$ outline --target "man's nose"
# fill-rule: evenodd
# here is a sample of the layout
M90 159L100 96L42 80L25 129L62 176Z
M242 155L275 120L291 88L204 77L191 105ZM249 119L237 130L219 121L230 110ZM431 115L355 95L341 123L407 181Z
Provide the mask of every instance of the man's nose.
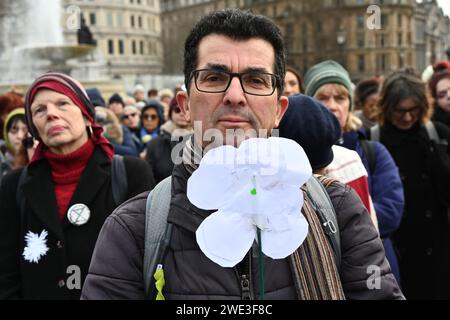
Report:
M236 76L231 79L231 82L224 96L224 104L227 105L236 106L240 105L241 106L245 104L245 94L242 88L239 77Z

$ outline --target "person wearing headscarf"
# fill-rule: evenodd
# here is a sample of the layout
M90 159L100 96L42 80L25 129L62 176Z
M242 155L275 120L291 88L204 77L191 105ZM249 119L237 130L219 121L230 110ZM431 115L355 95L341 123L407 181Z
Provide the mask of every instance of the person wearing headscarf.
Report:
M27 92L25 104L26 121L31 135L40 142L27 168L14 171L5 176L0 187L0 293L0 299L79 299L82 285L86 276L97 237L105 219L119 204L113 194L113 185L118 181L113 178L113 164L114 148L104 136L102 127L96 123L94 107L84 89L76 80L64 74L50 72L37 78ZM146 162L130 157L123 157L127 186L121 198L127 199L153 187L154 181L151 169Z
M139 134L141 141L144 145L148 143L151 139L158 137L160 133L160 127L165 121L162 104L156 100L149 100L141 110L141 116L140 114L141 124Z

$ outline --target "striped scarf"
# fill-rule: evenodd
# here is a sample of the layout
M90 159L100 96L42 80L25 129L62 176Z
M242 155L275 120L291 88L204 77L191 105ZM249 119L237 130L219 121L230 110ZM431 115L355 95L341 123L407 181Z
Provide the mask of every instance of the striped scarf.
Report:
M319 218L313 208L305 190L302 187L305 201L302 209L303 213L309 224L309 232L304 242L289 258L298 296L302 300L344 300L345 298L336 264L334 258L334 254L328 239L325 234ZM318 179L324 184L330 184L335 180L322 178Z
M309 232L303 244L288 258L292 272L299 300L344 300L345 298L337 268L335 263L333 251L325 234L319 218L313 208L305 190L303 190L304 196L304 204L302 210L309 224ZM202 148L194 145L194 139L190 139L186 142L183 152L183 163L188 172L191 174L198 168L202 155ZM330 184L335 180L329 179L325 182L323 178L319 180L325 184Z

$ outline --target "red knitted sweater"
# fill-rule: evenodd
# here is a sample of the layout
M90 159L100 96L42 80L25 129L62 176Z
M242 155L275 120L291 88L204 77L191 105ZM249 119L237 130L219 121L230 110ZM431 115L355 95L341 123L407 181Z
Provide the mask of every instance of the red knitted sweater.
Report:
M95 145L91 139L87 139L89 140L79 149L69 154L61 155L63 154L55 154L48 150L44 151L44 157L49 161L52 171L52 176L60 221L62 220L66 214L70 201L75 191L81 175L94 151Z

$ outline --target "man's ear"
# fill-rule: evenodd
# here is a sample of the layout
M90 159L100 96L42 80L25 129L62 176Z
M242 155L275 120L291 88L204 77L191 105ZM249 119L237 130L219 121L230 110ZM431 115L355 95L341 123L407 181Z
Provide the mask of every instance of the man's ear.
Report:
M179 91L176 96L177 103L180 108L180 109L186 120L190 122L191 118L190 110L189 97L188 93L184 91Z
M281 96L278 102L277 109L275 125L275 129L276 128L278 127L281 120L287 110L289 102L288 98L285 96Z

